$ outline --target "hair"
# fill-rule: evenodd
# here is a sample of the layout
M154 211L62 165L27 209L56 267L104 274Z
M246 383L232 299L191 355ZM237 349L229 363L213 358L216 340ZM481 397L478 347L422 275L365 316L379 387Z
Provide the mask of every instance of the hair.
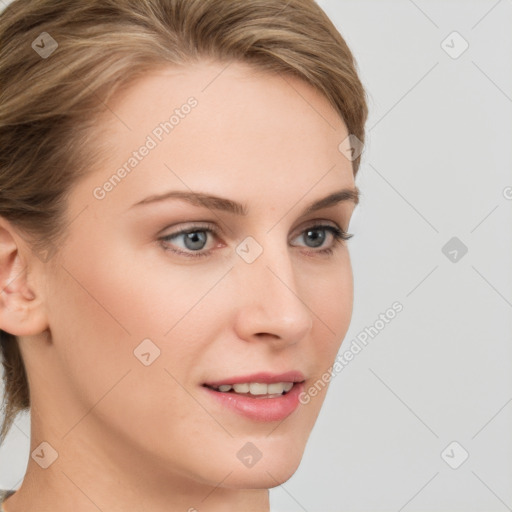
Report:
M88 0L15 0L0 14L0 216L12 223L37 254L48 256L62 241L66 233L66 197L70 190L103 155L97 127L98 121L107 111L106 101L117 91L128 86L148 71L165 66L179 66L207 59L222 63L236 61L250 64L261 70L298 77L310 84L324 95L346 124L348 132L364 143L368 111L365 91L358 76L356 62L344 39L322 9L311 0ZM30 408L30 392L25 367L16 336L0 330L0 351L4 372L3 422L0 431L0 444L3 442L17 414ZM33 46L45 31L59 44L55 51L44 58ZM352 163L355 177L361 161L359 156Z

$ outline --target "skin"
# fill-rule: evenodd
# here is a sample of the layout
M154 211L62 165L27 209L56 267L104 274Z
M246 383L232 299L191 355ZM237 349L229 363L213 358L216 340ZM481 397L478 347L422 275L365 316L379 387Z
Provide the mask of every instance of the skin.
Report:
M47 264L36 258L18 232L4 219L0 219L1 277L1 328L18 336L31 387L31 453L45 440L58 452L58 458L45 470L30 457L22 487L6 501L5 510L98 511L269 511L268 489L286 481L295 472L325 396L327 387L281 422L256 422L224 408L206 396L201 384L208 380L259 372L303 371L308 389L332 364L351 321L353 296L353 279L347 242L335 244L328 231L322 247L308 247L307 228L319 224L337 225L346 232L356 203L348 200L306 215L302 213L307 204L344 188L355 188L352 164L337 148L348 133L345 124L323 95L297 78L271 75L240 63L223 64L203 61L178 69L164 68L147 75L111 99L107 115L99 123L109 156L72 189L66 209L70 223L67 238ZM147 135L192 95L199 103L103 200L95 199L93 190L104 183L146 139ZM245 204L247 216L209 209L177 199L131 208L134 203L168 190L201 191ZM193 258L166 251L164 247L187 251L183 236L163 244L158 238L206 222L217 225L218 235L209 234L204 257ZM264 249L260 256L249 265L234 250L249 235ZM160 356L145 367L132 351L147 337L160 349ZM236 453L249 441L261 451L262 459L250 469L240 462ZM314 252L330 247L331 255Z

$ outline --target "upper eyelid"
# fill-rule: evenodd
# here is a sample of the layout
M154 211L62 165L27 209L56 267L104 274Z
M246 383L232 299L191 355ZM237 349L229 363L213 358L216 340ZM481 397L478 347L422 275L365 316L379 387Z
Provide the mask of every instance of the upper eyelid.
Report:
M330 227L335 230L344 235L349 235L349 233L339 226L337 222L325 220L315 219L316 220L306 221L306 224L298 227L293 231L293 235L290 236L292 240L304 233L307 229L314 228L328 228ZM204 231L212 233L215 237L219 235L219 230L214 224L208 223L200 224L200 220L198 225L191 225L187 227L181 228L176 231L163 235L158 239L164 242L169 242L165 239L169 239L192 232L199 231ZM335 224L330 226L328 223ZM201 251L197 251L199 255Z
M215 234L219 234L223 231L216 224L209 221L190 221L190 223L182 223L178 225L186 224L184 227L177 227L176 230L162 235L164 238L169 236L176 235L191 231L200 231L204 230L213 232ZM311 220L305 221L295 228L294 228L293 232L301 232L309 227L313 227L327 225L330 223L341 231L345 231L337 221L325 219L309 219ZM169 225L161 231L165 233L167 229L172 229Z

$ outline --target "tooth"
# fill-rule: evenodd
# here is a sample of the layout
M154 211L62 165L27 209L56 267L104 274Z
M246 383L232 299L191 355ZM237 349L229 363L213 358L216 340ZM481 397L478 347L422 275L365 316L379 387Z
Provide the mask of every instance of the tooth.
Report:
M263 383L250 383L250 393L253 395L263 395L268 394L268 388L267 384Z
M290 391L293 386L293 382L281 382L269 384L254 382L256 383L242 383L230 385L227 384L218 386L218 391L223 392L228 392L233 389L236 393L245 394L250 394L255 396L272 395L271 397L281 396L285 392Z
M282 394L284 388L283 383L273 383L268 385L268 393L271 394Z
M248 393L250 388L250 387L248 383L241 383L239 384L234 384L233 387L235 392L240 393Z

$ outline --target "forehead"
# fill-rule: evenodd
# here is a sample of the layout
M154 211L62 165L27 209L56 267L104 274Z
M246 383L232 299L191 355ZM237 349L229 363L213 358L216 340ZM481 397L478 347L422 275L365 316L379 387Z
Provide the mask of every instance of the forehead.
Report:
M88 187L102 185L121 169L123 176L109 193L109 201L113 198L124 203L137 200L144 191L155 193L169 187L206 191L221 195L268 191L270 187L283 191L290 190L293 179L294 194L311 188L321 179L326 189L353 184L352 164L337 148L348 135L346 125L324 96L310 85L295 77L264 72L245 64L204 62L187 66L159 69L138 80L111 99L102 127L103 145L108 148L104 163L91 174Z
M267 71L247 63L234 61L226 63L208 60L177 66L161 66L132 82L109 101L108 107L111 112L127 116L149 116L156 115L160 117L167 112L161 109L173 109L190 95L194 95L203 106L222 108L232 112L230 107L241 107L252 99L252 103L256 103L259 111L266 105L276 107L276 103L283 108L294 108L298 113L302 112L309 118L306 112L311 109L332 129L337 130L345 124L324 95L302 79L288 74Z

